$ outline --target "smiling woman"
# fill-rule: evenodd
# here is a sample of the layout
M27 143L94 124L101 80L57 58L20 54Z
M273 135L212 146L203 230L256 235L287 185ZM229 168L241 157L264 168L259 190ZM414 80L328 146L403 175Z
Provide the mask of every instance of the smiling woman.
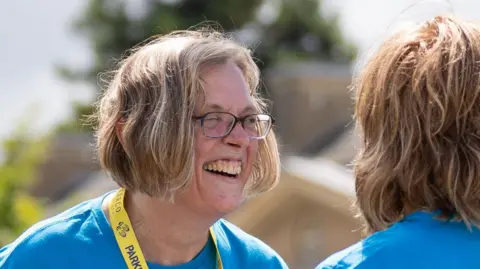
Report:
M250 51L220 33L207 31L180 31L158 38L135 50L130 56L123 60L98 105L97 145L100 163L121 188L115 191L85 202L52 218L37 224L12 243L0 250L0 268L229 268L288 268L280 256L267 245L221 218L236 209L247 197L270 190L276 185L279 175L279 159L276 138L271 128L274 121L265 111L265 104L258 95L259 71L251 57Z

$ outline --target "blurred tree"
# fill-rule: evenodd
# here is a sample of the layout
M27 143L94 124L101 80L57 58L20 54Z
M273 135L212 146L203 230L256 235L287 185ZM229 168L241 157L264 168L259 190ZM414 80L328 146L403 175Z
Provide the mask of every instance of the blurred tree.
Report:
M356 48L350 43L344 40L339 29L336 15L329 18L322 16L320 0L162 0L150 0L136 1L136 6L130 6L126 0L90 0L83 14L74 24L75 31L85 36L89 40L93 50L93 65L86 70L75 70L65 66L59 66L59 72L63 77L74 80L78 79L88 81L96 86L98 73L110 71L116 62L125 52L153 35L168 33L173 30L186 29L206 21L215 22L226 32L233 33L238 40L254 48L259 67L263 70L280 60L299 59L337 61L351 61L356 53ZM81 116L81 112L91 111L92 107L76 106L77 116ZM63 124L62 130L78 129L80 124Z
M67 132L78 132L76 131L89 132L93 130L95 123L88 120L86 116L92 115L93 113L94 106L90 104L84 104L76 101L73 105L73 120L67 120L58 124L55 128L54 132L66 133Z
M43 208L40 202L35 199L28 194L28 186L35 175L35 170L42 159L47 143L47 137L39 139L28 138L22 127L17 133L3 142L4 159L0 166L0 247L8 243L12 240L17 237L29 227L38 221L43 217Z

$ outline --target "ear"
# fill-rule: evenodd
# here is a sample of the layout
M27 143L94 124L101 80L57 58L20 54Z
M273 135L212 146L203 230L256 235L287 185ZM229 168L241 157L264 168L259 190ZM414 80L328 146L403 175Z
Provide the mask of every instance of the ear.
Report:
M123 132L123 131L126 121L127 120L123 117L117 121L115 128L117 138L124 149Z

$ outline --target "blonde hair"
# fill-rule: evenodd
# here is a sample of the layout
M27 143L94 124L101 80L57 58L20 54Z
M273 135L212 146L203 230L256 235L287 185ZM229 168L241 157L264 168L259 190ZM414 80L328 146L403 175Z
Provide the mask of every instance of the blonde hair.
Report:
M441 217L462 219L469 227L473 224L480 227L480 31L477 26L449 16L438 16L414 29L396 34L384 42L353 84L356 95L355 119L363 138L363 146L356 159L354 167L356 180L357 206L366 223L366 232L370 233L387 228L413 210L441 211Z
M119 185L128 189L140 191L146 194L172 200L175 193L186 189L194 175L194 123L193 119L196 100L199 95L204 93L200 79L202 67L213 64L221 64L231 60L240 68L249 87L255 104L260 111L266 111L266 104L257 91L259 84L259 70L252 58L250 51L219 32L207 30L197 31L178 31L159 37L139 48L121 62L98 105L97 115L98 127L96 131L98 156L102 166ZM269 190L277 183L279 175L279 155L275 136L273 129L259 144L259 153L248 186L251 195ZM121 135L122 145L116 133L116 128L120 121L123 126Z

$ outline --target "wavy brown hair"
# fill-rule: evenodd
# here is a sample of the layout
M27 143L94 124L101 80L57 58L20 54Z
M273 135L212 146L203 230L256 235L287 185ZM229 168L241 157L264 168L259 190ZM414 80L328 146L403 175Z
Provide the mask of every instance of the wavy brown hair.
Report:
M440 211L443 217L462 219L468 226L480 226L480 29L474 24L449 16L439 16L413 29L397 33L382 44L377 52L369 61L353 84L356 95L355 119L363 138L363 146L356 159L354 167L355 173L357 201L356 205L365 221L367 233L385 229L414 210Z
M98 105L96 117L99 123L96 131L99 160L102 166L120 186L150 195L172 200L177 192L186 189L194 175L194 132L195 124L193 118L197 97L205 93L201 81L202 70L207 66L232 62L240 68L250 89L250 93L258 110L265 112L266 104L258 93L260 72L252 57L252 52L226 35L206 28L195 31L177 31L167 35L154 38L145 45L132 50L131 54L120 62ZM259 152L248 185L248 194L252 195L269 190L278 182L280 167L278 149L274 131L270 131L266 138L259 143ZM117 134L119 120L123 126L121 133L122 144Z

